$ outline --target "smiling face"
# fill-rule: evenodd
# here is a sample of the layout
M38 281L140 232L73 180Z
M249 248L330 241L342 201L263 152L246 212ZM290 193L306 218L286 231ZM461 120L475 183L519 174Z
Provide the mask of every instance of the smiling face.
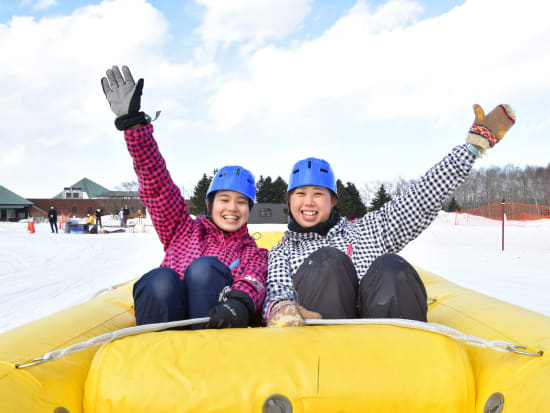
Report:
M320 223L327 221L330 216L331 210L337 203L337 198L333 196L330 190L324 187L316 186L302 186L295 189L290 193L289 200L290 208L292 215L298 224L306 228L312 227Z
M247 222L249 215L249 199L244 195L238 192L229 190L220 190L215 193L212 207L210 209L209 201L207 201L208 207L211 211L211 215L214 222L220 229L226 232L234 232L241 228Z

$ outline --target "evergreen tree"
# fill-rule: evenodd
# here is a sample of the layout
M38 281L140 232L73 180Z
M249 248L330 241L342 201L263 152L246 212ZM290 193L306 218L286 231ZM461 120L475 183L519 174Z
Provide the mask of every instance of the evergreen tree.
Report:
M447 204L444 209L447 212L453 212L460 211L461 209L460 205L459 205L454 196L453 196L449 202Z
M346 216L351 220L352 219L358 218L363 216L367 213L367 209L362 200L359 192L354 184L349 181L346 185L346 191L348 195L351 200L351 206L350 210Z
M267 202L278 203L286 203L287 182L279 176L273 181L270 200Z
M206 207L205 200L208 189L213 178L219 170L214 169L212 175L208 177L205 172L202 177L194 188L193 192L193 196L191 197L191 201L193 205L190 209L191 214L197 216L206 214Z
M256 187L257 191L256 196L256 202L261 203L286 203L286 194L287 184L281 177L277 177L273 182L271 177L265 177L261 176L257 182Z
M256 202L260 203L264 203L269 202L272 183L271 177L264 178L261 174L260 177L256 184Z
M367 210L361 199L359 192L353 183L349 182L344 185L341 180L337 180L336 184L338 193L338 210L340 211L341 215L346 217L350 220L360 217L366 214Z
M392 198L385 188L383 183L378 190L368 209L369 212L375 211L380 209L384 204L392 199Z

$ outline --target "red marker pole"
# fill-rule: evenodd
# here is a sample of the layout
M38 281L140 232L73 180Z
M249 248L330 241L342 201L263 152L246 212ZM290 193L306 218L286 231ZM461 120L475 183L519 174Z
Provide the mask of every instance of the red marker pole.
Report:
M502 251L504 251L504 230L505 212L505 200L503 197L502 204Z

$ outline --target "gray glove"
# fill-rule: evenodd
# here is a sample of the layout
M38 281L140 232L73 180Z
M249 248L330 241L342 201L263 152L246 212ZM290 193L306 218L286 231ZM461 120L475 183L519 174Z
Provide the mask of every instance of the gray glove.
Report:
M103 77L101 80L103 90L112 110L117 117L115 121L115 126L120 130L125 130L140 124L146 124L150 122L150 117L143 112L140 112L140 103L144 81L143 79L139 79L136 85L128 66L122 66L123 77L117 65L106 71L107 77Z

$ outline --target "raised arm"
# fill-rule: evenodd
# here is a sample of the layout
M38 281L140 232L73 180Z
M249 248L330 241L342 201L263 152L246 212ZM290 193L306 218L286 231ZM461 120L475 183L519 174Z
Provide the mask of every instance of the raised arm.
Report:
M466 179L472 168L477 156L482 156L487 149L491 148L502 139L504 135L515 122L515 115L509 105L499 105L486 116L479 105L474 105L475 119L466 139L468 143L456 147L445 157L433 167L416 183L411 186L405 194L387 203L378 211L370 213L358 220L357 225L363 236L377 241L385 252L392 253L398 252L421 233L434 220L441 209L443 201Z
M179 190L172 180L167 170L165 161L159 151L158 146L153 137L153 127L150 123L150 117L140 110L140 103L144 82L141 78L136 84L128 67L122 65L122 73L116 65L106 72L107 76L102 78L101 82L103 90L113 112L116 116L115 125L119 130L123 130L128 150L134 161L134 167L139 183L139 196L146 206L156 230L166 250L180 225L184 231L190 228L192 224L183 198Z

